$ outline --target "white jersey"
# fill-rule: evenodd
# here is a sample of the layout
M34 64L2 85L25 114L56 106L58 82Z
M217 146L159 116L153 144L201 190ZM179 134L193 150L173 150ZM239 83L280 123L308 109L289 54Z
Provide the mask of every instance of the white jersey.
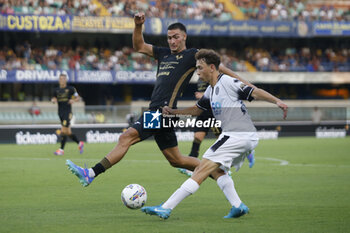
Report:
M253 88L246 85L236 79L226 75L220 74L217 82L214 87L208 86L202 98L197 103L198 107L204 110L211 109L216 119L221 121L222 133L213 145L204 153L203 158L213 161L213 162L221 164L220 169L227 171L234 166L237 172L242 165L246 156L258 145L258 137L254 126L242 100L246 100L250 101L254 98L251 95L253 91Z
M242 100L246 100L250 101L253 100L252 93L254 88L246 85L240 81L227 75L220 74L217 82L214 87L208 86L202 98L197 103L198 107L204 110L211 109L216 119L221 121L221 126L224 133L246 138L250 137L257 138L256 130L253 124L245 106Z

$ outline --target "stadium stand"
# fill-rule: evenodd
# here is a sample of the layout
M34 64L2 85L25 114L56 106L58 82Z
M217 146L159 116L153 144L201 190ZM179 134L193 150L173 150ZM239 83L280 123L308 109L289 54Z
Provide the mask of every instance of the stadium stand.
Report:
M118 0L114 1L108 0L95 0L91 1L83 0L56 1L50 0L41 1L35 0L10 0L0 3L1 13L8 14L33 14L38 15L42 14L61 15L94 16L132 16L137 12L141 11L146 12L147 17L173 18L194 19L198 20L212 18L225 21L234 19L237 20L249 19L281 21L285 20L324 21L350 21L350 4L346 1L316 1L294 0L217 0L213 1L201 0L186 1L156 0L144 0L140 1L132 0Z
M238 6L243 13L246 19L271 20L292 20L315 21L350 21L350 4L346 1L315 1L293 0L242 0L234 0L233 3Z
M27 0L9 0L0 5L1 9L1 13L8 14L34 14L38 15L43 14L74 15L81 16L132 16L139 11L145 11L147 16L166 18L187 18L192 19L215 18L226 20L232 19L230 13L224 11L224 5L216 1L210 1L204 0L198 1L172 1L168 0L164 1L156 0L145 1L127 0L108 1L104 0L100 1L75 0L63 1L64 0L57 1L47 0L43 1Z

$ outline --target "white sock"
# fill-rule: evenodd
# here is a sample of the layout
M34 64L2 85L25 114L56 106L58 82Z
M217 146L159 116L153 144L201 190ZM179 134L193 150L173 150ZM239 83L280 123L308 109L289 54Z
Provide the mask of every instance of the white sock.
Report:
M95 173L92 168L90 168L88 169L89 175L88 173L89 177L95 177Z
M168 208L173 209L183 200L188 196L195 193L198 189L199 188L199 184L195 181L193 179L189 178L182 184L180 188L175 191L171 196L162 206L163 208L170 209Z
M231 206L236 206L234 207L238 208L242 202L239 197L235 189L233 180L232 179L228 174L225 174L217 179L217 183L220 188L224 193L228 201L230 202Z

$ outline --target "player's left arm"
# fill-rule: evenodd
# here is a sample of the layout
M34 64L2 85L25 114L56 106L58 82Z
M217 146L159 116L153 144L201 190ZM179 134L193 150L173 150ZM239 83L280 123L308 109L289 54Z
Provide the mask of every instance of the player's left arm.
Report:
M205 92L195 92L195 98L199 100L200 99L203 97L204 93Z
M276 97L266 91L262 89L258 88L255 87L252 92L251 95L254 99L258 100L262 100L275 104L280 108L283 110L283 118L286 119L288 110L288 107L283 101Z
M57 97L53 97L52 96L51 101L53 104L57 103Z
M74 87L74 91L72 95L71 96L70 101L69 99L69 104L72 104L76 102L80 101L80 97L75 88Z
M219 66L219 72L222 73L226 74L226 75L230 76L239 80L246 85L250 86L251 87L256 88L255 86L248 81L244 79L238 75L230 69L225 66L221 63Z

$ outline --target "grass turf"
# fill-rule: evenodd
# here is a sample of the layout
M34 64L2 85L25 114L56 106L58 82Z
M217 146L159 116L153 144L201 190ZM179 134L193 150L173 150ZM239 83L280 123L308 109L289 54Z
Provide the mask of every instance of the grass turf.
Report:
M119 194L127 184L138 183L144 186L148 193L147 205L157 205L165 200L186 180L185 176L169 165L153 141L146 141L133 146L121 162L96 179L89 187L84 188L79 184L78 179L67 170L64 160L69 159L82 166L86 163L91 167L113 148L114 144L86 144L84 155L80 155L76 144L67 143L64 156L59 157L52 155L58 145L0 145L0 232L60 232L173 232L309 232L350 232L350 146L349 139L282 138L277 140L261 141L256 150L256 165L249 170L247 161L238 173L233 172L233 177L239 195L252 212L240 219L223 219L231 207L214 181L206 180L196 194L184 200L173 212L170 218L165 221L153 216L146 215L139 210L131 210L122 205ZM183 142L178 146L184 154L190 151L191 142ZM212 144L213 140L205 140L201 148L201 154Z

